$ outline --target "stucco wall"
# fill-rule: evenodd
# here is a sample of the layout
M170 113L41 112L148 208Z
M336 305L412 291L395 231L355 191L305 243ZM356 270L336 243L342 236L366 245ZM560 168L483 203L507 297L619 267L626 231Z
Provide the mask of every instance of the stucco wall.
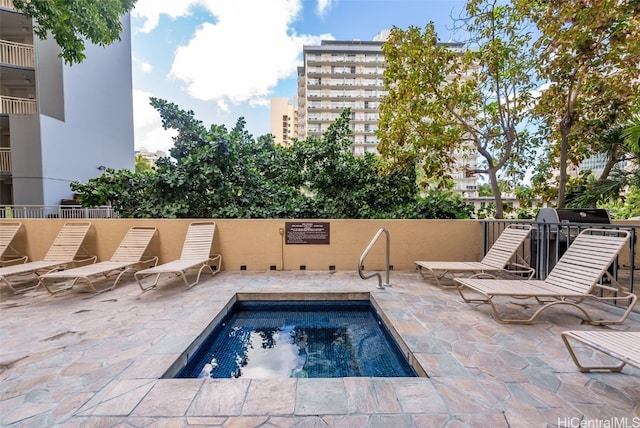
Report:
M285 244L285 236L280 233L288 220L249 220L221 219L216 221L217 227L212 251L223 255L222 270L264 271L274 268L278 270L300 270L303 265L306 270L356 270L360 256L378 230L383 226L390 231L390 262L395 270L414 270L414 260L445 260L474 261L482 258L482 224L476 220L315 220L315 222L330 222L330 245L298 244ZM187 228L190 222L202 220L176 219L92 219L92 228L85 243L86 249L97 256L99 260L108 260L129 228L136 225L158 227L158 233L150 247L151 254L159 256L161 264L179 257ZM13 246L33 260L41 260L64 222L81 220L47 219L19 219L24 225ZM384 270L385 254L385 236L383 233L365 261L365 270ZM626 246L621 252L619 260L621 266L629 266L629 250ZM635 265L640 266L640 245L636 242ZM639 222L619 222L625 224L640 225Z
M477 220L317 220L330 222L330 245L286 244L280 229L285 229L285 220L242 220L224 219L215 221L217 226L213 250L223 256L222 270L241 270L243 266L249 271L269 270L273 266L278 270L298 270L303 266L308 270L328 270L332 265L337 270L356 270L359 258L379 228L386 227L390 234L390 262L396 270L412 270L414 260L478 260L481 256L482 227ZM158 233L150 247L152 253L159 256L161 264L179 257L186 230L191 220L174 219L168 220L148 219L91 219L92 227L85 243L87 250L97 255L99 260L108 260L130 226L157 226ZM38 260L42 258L64 222L76 220L50 219L20 219L24 227L16 240L15 247L29 256L30 260ZM383 234L365 261L365 270L383 270L385 261L385 239Z
M106 47L86 43L86 60L78 64L61 66L61 76L56 72L53 77L43 75L39 86L44 105L40 119L40 141L42 153L42 184L45 199L32 204L58 205L61 199L70 199L74 195L69 186L72 181L78 180L84 182L101 174L100 165L117 169L134 169L134 146L130 24L130 19L127 14L123 19L123 28L120 41ZM16 202L19 195L14 195Z
M44 201L42 175L42 152L40 144L40 126L39 115L10 115L9 120L11 147L13 198L13 204L27 205L40 204Z

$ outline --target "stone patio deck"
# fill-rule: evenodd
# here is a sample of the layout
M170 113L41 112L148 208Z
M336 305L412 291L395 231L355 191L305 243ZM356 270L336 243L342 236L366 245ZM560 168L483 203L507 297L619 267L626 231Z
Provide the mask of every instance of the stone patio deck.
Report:
M597 327L581 324L578 310L562 305L543 313L534 325L505 325L495 322L486 305L466 305L455 290L443 290L423 280L417 272L391 272L392 287L378 291L376 280L362 281L354 272L223 272L188 290L175 279L143 295L133 281L101 295L84 294L80 287L52 298L43 288L16 296L6 287L0 288L0 422L2 426L36 427L53 426L122 426L327 427L496 427L569 426L606 421L640 425L640 370L626 366L622 373L579 373L573 364L559 334L566 329L604 329L640 331L640 313L635 311L623 326ZM405 378L286 379L158 379L228 303L238 293L256 293L273 298L326 298L338 293L351 297L369 294L429 377ZM601 311L620 312L619 308L593 303L595 316Z

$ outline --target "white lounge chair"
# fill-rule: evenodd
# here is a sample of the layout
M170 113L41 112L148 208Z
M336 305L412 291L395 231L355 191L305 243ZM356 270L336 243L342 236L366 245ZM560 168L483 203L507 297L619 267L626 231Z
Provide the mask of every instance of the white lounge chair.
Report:
M621 230L587 229L579 234L544 280L517 280L458 278L454 280L459 284L458 290L465 302L474 302L489 303L498 321L505 323L530 323L544 310L557 305L564 304L570 305L580 310L585 316L588 322L594 324L619 324L625 321L637 301L637 296L624 289L607 270L614 261L622 247L627 244L630 232ZM542 306L529 317L523 318L504 318L493 301L497 298L522 299L533 298ZM581 303L591 299L603 301L629 302L621 318L614 320L594 320ZM600 283L604 275L611 281L611 286ZM479 294L480 298L467 297L468 292Z
M0 223L0 267L16 264L25 263L28 259L28 257L21 254L12 247L12 242L23 224L20 222L15 222L4 221Z
M580 372L588 372L596 370L602 370L616 372L620 372L626 364L640 368L640 332L598 331L565 331L560 334L571 356L573 361L578 368ZM605 363L586 365L580 362L576 351L572 345L572 341L581 343L591 349L607 355L613 360L617 360L616 364Z
M190 288L198 284L202 272L207 271L213 275L220 271L221 267L221 255L211 253L211 249L215 232L215 222L195 222L190 224L184 242L181 255L179 259L150 268L139 271L135 273L136 281L143 292L157 287L158 282L162 274L175 275L182 278L186 287ZM193 282L188 282L187 277L187 272L197 270L197 274ZM150 276L156 276L151 285L143 285L143 279ZM215 270L211 267L214 266Z
M42 260L7 266L0 268L0 281L8 285L15 293L19 293L36 288L40 283L36 281L40 275L59 269L90 263L95 263L97 257L89 254L83 249L82 244L91 226L91 222L71 222L63 225L44 258Z
M455 287L456 285L443 284L441 280L446 279L453 280L457 275L464 276L473 276L494 277L508 268L510 274L524 274L530 280L536 271L530 267L521 259L518 264L512 261L518 257L516 252L530 233L531 225L511 225L503 231L480 262L440 261L415 261L416 268L425 279L434 278L439 286L445 288Z
M54 294L71 289L79 281L85 282L94 293L99 293L113 289L124 274L134 272L141 268L157 265L158 256L150 256L146 255L148 247L156 231L156 227L131 227L117 248L110 260L70 269L48 273L40 277L40 282L50 294ZM117 275L111 286L98 290L95 286L95 281L107 279L112 275ZM59 285L60 280L66 284ZM71 280L70 284L65 283Z

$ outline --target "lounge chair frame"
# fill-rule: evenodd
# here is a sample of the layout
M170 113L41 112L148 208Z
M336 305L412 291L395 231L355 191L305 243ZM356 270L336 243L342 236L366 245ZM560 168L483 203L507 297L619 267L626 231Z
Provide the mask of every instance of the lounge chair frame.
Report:
M136 280L140 288L144 292L156 288L162 275L174 275L181 278L188 290L198 284L202 273L207 272L213 276L221 270L222 256L211 252L212 245L215 233L215 222L194 222L190 224L186 234L180 258L157 266L139 271L134 274ZM198 270L195 279L190 283L187 278L187 272ZM155 277L150 285L143 285L143 280L149 277ZM215 265L215 270L211 267Z
M457 284L445 284L443 280L453 281L458 277L471 275L472 278L495 278L502 274L517 275L530 279L534 276L535 272L517 252L517 251L528 236L532 228L532 225L514 224L504 229L482 260L478 262L432 261L415 261L416 268L424 279L434 278L440 288L457 288Z
M18 252L11 244L22 226L22 222L12 221L4 221L0 223L0 267L17 264L26 263L29 257Z
M156 235L157 228L136 226L129 229L109 261L105 261L86 266L53 272L41 275L39 281L51 295L70 290L79 282L83 282L96 294L114 289L124 274L135 272L142 268L156 265L159 257L146 254L152 238ZM96 282L108 279L112 276L116 276L114 281L110 286L100 289L96 288ZM62 280L63 284L57 283ZM69 284L65 283L71 280Z
M573 361L580 372L603 371L620 372L626 364L640 369L640 332L604 331L563 331L561 336ZM601 353L605 354L619 362L616 364L608 364L604 363L595 365L586 365L581 362L571 342L578 342Z
M39 279L42 275L62 269L95 263L98 257L88 253L82 245L91 227L91 222L70 222L64 224L42 260L7 266L0 268L0 282L8 285L16 295L36 288L40 285Z
M607 270L616 258L619 252L629 239L630 233L624 230L584 229L569 247L554 267L545 280L513 280L491 279L459 278L455 280L458 284L457 290L466 303L488 303L498 321L502 323L514 323L527 324L532 322L545 310L558 305L569 305L575 307L584 315L587 322L594 325L622 324L630 314L637 300L637 296L624 288ZM493 300L501 297L520 300L532 298L542 306L528 318L505 318ZM594 320L581 304L590 299L620 303L628 302L627 308L620 318L608 320ZM468 298L468 291L483 296L479 298ZM605 285L601 279L607 277L611 285Z

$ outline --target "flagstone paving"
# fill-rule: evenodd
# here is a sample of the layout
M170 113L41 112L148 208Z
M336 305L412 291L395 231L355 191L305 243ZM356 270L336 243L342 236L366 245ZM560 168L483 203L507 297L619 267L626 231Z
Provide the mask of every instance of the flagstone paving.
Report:
M376 281L362 281L354 272L268 272L223 272L188 290L177 280L165 282L158 289L142 294L132 280L112 291L98 295L82 293L80 287L54 297L39 289L15 296L6 287L0 288L0 425L10 427L79 426L121 427L156 426L284 427L491 427L575 426L625 422L630 426L640 426L640 370L626 366L622 373L581 373L577 371L559 336L566 329L640 330L640 312L634 312L623 326L596 327L582 324L579 311L561 306L545 312L534 325L504 325L495 321L486 305L465 304L455 290L442 290L413 272L391 272L392 287L379 291ZM430 377L406 378L279 379L159 379L238 293L272 299L370 298L399 337L418 371ZM621 311L615 307L594 303L594 311ZM584 357L601 358L584 349ZM512 304L514 312L522 307Z

